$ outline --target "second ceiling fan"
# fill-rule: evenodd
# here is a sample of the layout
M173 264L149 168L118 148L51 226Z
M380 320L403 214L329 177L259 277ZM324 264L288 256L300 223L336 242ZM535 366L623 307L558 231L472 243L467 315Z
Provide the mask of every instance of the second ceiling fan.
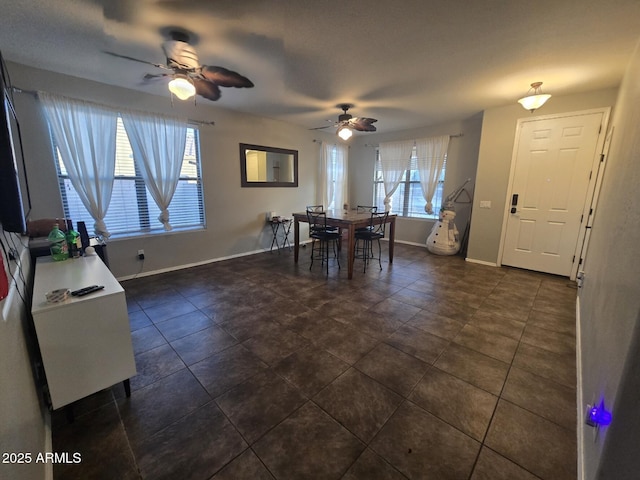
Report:
M353 130L367 132L376 132L376 127L372 124L378 121L377 119L362 117L354 117L350 114L346 112L355 105L352 104L340 104L336 106L344 112L338 116L338 120L333 126L337 127L336 133L344 140L348 139L353 135ZM320 129L329 128L329 126L324 127L318 127L313 130Z

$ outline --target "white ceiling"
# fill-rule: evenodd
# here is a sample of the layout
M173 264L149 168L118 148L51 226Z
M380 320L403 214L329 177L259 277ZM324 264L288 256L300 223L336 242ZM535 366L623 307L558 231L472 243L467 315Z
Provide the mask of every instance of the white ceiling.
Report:
M144 73L160 73L158 68L106 55L105 50L157 63L165 63L161 47L167 27L176 26L194 32L195 44L202 64L223 66L249 77L256 86L252 89L224 89L216 106L297 123L309 128L325 126L340 114L337 103L355 103L350 114L376 118L379 132L394 131L464 119L487 108L513 103L526 92L531 82L543 81L543 93L562 95L618 86L640 34L640 0L326 0L0 0L0 49L7 60L96 81L160 95L158 101L170 101L165 84L142 82ZM214 104L200 98L197 104Z

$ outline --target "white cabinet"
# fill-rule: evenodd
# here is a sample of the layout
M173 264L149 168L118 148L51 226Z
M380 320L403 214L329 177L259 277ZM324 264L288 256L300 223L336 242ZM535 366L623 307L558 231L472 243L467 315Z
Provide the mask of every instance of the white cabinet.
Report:
M53 408L59 408L122 381L127 381L136 374L136 370L124 290L103 262L97 255L55 262L49 257L38 257L36 264L32 308L32 315ZM63 288L73 291L91 285L103 285L103 289L81 297L70 297L64 302L52 304L47 302L45 294L50 291Z

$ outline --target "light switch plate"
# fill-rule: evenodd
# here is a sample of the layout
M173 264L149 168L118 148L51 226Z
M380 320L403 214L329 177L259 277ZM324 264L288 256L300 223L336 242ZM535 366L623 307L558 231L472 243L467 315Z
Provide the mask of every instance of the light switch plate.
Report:
M481 199L480 204L480 208L484 208L488 209L491 208L491 201L486 200L482 201Z

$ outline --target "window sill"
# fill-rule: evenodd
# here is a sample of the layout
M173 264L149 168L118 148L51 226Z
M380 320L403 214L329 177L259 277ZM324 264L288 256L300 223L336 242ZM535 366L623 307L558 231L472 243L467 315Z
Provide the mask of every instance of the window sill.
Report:
M403 216L398 214L397 217L398 219L415 221L419 221L423 222L427 221L434 222L439 220L439 216L429 217L423 217Z
M202 232L206 230L206 227L192 227L186 228L174 227L172 231L157 230L146 232L138 232L127 234L114 234L105 241L110 242L116 242L122 240L129 240L143 238L156 237L166 235L176 235L188 233Z

